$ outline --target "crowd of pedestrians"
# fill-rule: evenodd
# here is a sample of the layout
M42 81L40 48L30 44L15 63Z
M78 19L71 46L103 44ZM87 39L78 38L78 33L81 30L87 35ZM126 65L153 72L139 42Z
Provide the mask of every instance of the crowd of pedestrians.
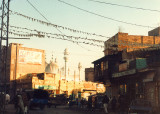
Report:
M106 95L102 96L103 98L101 102L102 102L103 106L103 107L98 106L101 104L98 104L99 100L98 102L97 96L92 95L88 97L88 100L87 100L83 98L79 99L81 98L77 99L77 103L73 103L78 105L77 106L77 107L83 109L87 109L91 111L92 111L98 108L98 109L103 108L105 113L107 114L108 113L112 112L118 114L123 114L127 113L127 110L126 99L124 95L120 95L116 98L114 95L112 98L110 98ZM74 104L71 104L71 102L69 103L69 107L70 107ZM73 98L72 100L70 99L71 100L69 101L73 101ZM71 98L73 97L69 97Z

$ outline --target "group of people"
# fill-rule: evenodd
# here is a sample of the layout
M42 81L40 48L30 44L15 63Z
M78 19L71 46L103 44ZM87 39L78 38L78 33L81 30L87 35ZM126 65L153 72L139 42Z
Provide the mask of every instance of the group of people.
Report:
M127 106L126 103L127 105L126 100L124 95L119 95L118 99L118 101L114 95L113 98L109 99L107 95L105 95L102 102L103 102L103 106L104 106L105 113L108 113L108 109L109 109L113 112L119 111L117 112L122 113L124 113ZM108 107L109 106L111 107Z
M24 92L18 92L14 99L14 102L16 110L16 114L27 114L28 112L28 108L29 102L27 94Z

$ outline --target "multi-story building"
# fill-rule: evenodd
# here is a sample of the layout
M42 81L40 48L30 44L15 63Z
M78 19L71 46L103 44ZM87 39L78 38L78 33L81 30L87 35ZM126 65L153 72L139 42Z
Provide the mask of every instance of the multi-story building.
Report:
M93 62L94 63L95 81L103 82L106 86L106 90L108 94L109 95L118 97L119 94L124 94L129 104L133 99L139 98L143 98L151 101L153 107L155 107L155 108L160 106L160 88L159 84L160 74L160 59L159 61L160 53L160 36L145 36L129 35L126 33L117 33L117 34L105 42L105 47L104 54L105 56Z
M16 84L17 86L16 80L19 79L24 76L30 73L41 73L45 72L45 57L44 50L37 49L24 47L21 44L11 43L8 48L7 58L7 67L6 71L7 73L6 77L7 87L7 91L13 93L16 91ZM4 83L5 77L5 75L1 76L1 78ZM3 74L4 74L4 72L0 72ZM5 71L4 69L3 71Z

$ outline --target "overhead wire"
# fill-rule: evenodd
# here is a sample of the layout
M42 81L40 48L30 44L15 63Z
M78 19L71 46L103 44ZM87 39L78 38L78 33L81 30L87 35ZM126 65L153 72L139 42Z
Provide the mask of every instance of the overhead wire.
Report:
M69 41L73 43L80 44L78 43L83 44L85 44L99 47L103 48L104 46L92 43L81 41L75 41L71 39L67 39L63 37L62 38L60 37L49 36L49 35L35 34L31 33L25 34L16 33L15 31L13 32L9 31L9 35L10 34L22 37L22 36L25 37L33 37L34 36L40 38L44 38L44 37L56 39L64 40Z
M87 1L97 2L95 3L100 3L104 4L117 6L130 8L140 10L145 10L149 11L156 12L160 13L160 10L150 9L138 7L129 6L127 5L123 5L112 3L102 1L94 0L89 0Z
M21 27L10 25L11 28L15 28L13 29L12 29L9 29L13 31L27 33L28 35L28 32L21 31L15 30L14 31L14 29L28 30L26 31L35 32L40 34L44 34L48 35L48 34L57 36L61 36L69 38L73 38L78 40L78 39L91 41L100 43L104 43L106 41L101 40L93 39L86 37L81 37L69 35L59 34L57 34L53 33L55 34L46 32L44 32L36 29L32 30L34 29L30 29L22 27Z
M39 10L28 0L26 1L39 13L42 17L46 19L46 22L47 20L50 24L51 23ZM89 50L87 51L92 51L88 49L83 47L84 46L82 46L78 44L76 44L83 48ZM59 29L55 27L60 33L64 35Z
M33 21L38 22L41 24L43 24L47 26L50 26L59 28L63 29L68 30L71 32L82 33L83 34L97 36L98 37L109 38L111 38L103 35L100 35L93 33L86 32L79 30L74 29L62 26L47 22L37 19L36 19L32 17L27 16L23 14L10 10L11 14L14 14L25 18Z
M36 32L36 34L34 33L27 32L11 29L10 29L9 33L12 34L20 36L28 37L31 36L29 37L35 36L41 38L47 37L50 38L55 38L56 40L57 38L58 37L52 37L52 35L55 36L61 37L64 35L59 34L45 33L47 32L38 31L35 29L33 30L25 28L22 28L22 29L31 31L32 32ZM115 41L106 41L107 44L111 46L114 45L120 45L120 46L123 45L127 46L128 49L137 49L137 45L138 47L140 46L141 48L142 44L137 42L133 42L123 41L119 40L119 43L117 44L116 43ZM67 38L68 39L64 39L64 40L67 40L68 40L69 37L69 42L70 41L80 44L78 43L81 43L87 44L95 46L99 46L101 45L92 44L94 43L84 42L74 41L71 39L75 36L64 36L67 37ZM156 44L152 44L152 43L150 44L143 44L143 48L144 46L147 47L145 46L150 47L154 47L152 46L156 47L160 45ZM12 27L14 28L18 28L18 29L22 27L10 26L12 29ZM20 34L21 32L24 33L26 34ZM85 38L81 38L81 39L86 40ZM76 36L75 39L76 40L78 40ZM86 39L89 41L92 39ZM63 40L63 39L61 38L58 38L59 39L62 39ZM78 38L80 38L79 36ZM113 46L112 48L114 48Z
M27 1L28 3L41 15L44 19L50 23L51 23L39 10L28 0ZM62 31L61 31L57 28L55 27L59 32L63 34Z
M66 2L61 0L58 0L58 1L67 5L75 8L88 13L94 15L104 18L110 20L117 22L124 23L125 24L137 26L141 27L150 28L155 28L155 27L144 25L133 23L128 22L115 19L110 17L104 16L100 14L86 10L79 7Z

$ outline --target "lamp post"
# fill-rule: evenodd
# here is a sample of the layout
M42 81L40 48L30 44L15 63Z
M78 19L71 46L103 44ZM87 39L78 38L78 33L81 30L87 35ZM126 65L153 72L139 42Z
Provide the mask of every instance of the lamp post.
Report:
M65 81L66 79L67 75L66 77L67 73L67 66L68 58L69 52L68 54L68 50L67 47L64 51L64 55L65 65Z
M80 80L80 71L82 67L81 63L79 62L78 66L79 72L79 82Z

